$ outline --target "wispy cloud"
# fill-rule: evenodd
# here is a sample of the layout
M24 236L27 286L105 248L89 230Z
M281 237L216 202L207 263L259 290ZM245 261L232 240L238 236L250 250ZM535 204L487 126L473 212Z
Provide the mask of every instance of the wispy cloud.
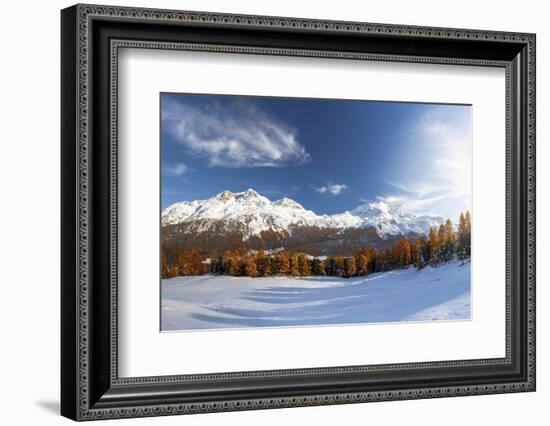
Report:
M419 164L415 174L419 177L408 178L405 183L397 179L385 181L393 190L380 197L380 200L399 205L401 210L416 213L434 213L469 208L471 193L471 123L469 117L465 115L459 117L452 114L442 115L438 109L424 115L408 133L401 133L398 137L406 138L417 147L418 158L412 161Z
M447 194L442 194L421 198L416 198L413 196L393 195L376 197L377 200L395 208L402 212L417 214L440 214L441 212L436 208L437 204L451 197Z
M188 172L189 170L188 166L186 164L182 163L175 163L177 164L169 165L163 165L162 168L163 173L168 176L180 176Z
M439 185L431 183L424 182L408 183L406 184L402 183L398 183L391 181L386 181L387 184L392 187L401 192L408 194L412 197L417 198L421 198L437 193L450 190L452 188L449 186Z
M348 189L348 186L345 184L335 184L331 182L327 184L319 187L314 187L314 190L318 192L318 193L325 194L337 195L341 194L344 190Z
M249 103L241 100L222 105L216 102L210 102L199 106L170 101L164 102L162 108L162 123L176 140L193 154L207 159L210 166L216 166L234 168L257 167L279 167L307 163L310 159L310 155L298 140L296 130Z

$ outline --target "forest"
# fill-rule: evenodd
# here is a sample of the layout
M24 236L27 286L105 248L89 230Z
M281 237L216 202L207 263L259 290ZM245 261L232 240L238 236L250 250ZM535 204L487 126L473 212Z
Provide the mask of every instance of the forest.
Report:
M409 267L412 264L418 271L427 266L437 267L457 258L464 263L471 256L471 218L470 211L460 214L457 227L449 218L437 228L430 228L427 236L422 235L416 239L401 238L390 247L378 249L370 247L359 248L354 255L311 256L305 253L283 249L266 251L262 250L236 249L206 254L196 249L186 249L171 257L162 252L162 279L180 276L189 276L211 274L222 275L256 277L289 276L296 277L319 276L333 276L347 278Z

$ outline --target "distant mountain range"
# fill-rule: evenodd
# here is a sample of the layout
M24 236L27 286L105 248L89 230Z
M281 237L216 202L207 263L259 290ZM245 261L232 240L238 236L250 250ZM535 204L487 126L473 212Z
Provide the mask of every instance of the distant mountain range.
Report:
M170 234L177 230L186 234L192 233L199 234L216 232L220 234L238 233L243 241L262 237L267 234L283 235L289 237L297 233L303 233L307 229L314 229L322 233L337 233L366 230L374 231L380 239L392 239L396 236L427 233L430 227L435 227L444 222L444 217L432 215L417 215L401 212L398 208L383 201L367 202L350 211L332 215L318 215L292 199L287 198L271 201L251 188L246 191L237 193L224 191L209 199L177 202L163 210L161 219L162 227L171 230Z

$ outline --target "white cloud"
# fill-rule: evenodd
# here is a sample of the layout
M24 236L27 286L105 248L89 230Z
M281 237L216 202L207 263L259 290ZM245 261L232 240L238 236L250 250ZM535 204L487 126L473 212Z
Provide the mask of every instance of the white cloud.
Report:
M348 188L348 186L344 184L334 184L330 182L326 185L324 185L320 187L314 187L315 191L320 192L318 193L324 194L326 193L334 195L339 195L340 193Z
M280 167L293 164L302 164L310 161L310 155L297 139L296 130L280 122L265 112L243 101L235 101L229 106L222 106L214 101L200 107L174 102L163 103L162 117L163 123L176 140L195 155L206 158L210 166L216 166L236 168L253 167Z
M410 167L406 183L398 180L391 180L385 182L395 190L379 198L383 201L398 204L402 211L406 211L414 213L435 213L453 217L460 211L471 208L471 187L472 183L471 148L472 141L471 128L471 120L467 114L459 115L454 115L448 111L444 114L435 110L426 114L410 132L399 135L408 139L415 147L417 157L406 163Z
M388 196L376 196L377 200L394 207L398 210L405 213L422 214L442 214L437 208L437 205L441 202L451 197L447 194L440 194L427 197L419 198L412 196L408 196L400 195L396 196L392 195Z
M188 168L186 164L182 163L176 163L178 164L170 165L163 165L162 169L164 174L168 176L180 176L188 172Z

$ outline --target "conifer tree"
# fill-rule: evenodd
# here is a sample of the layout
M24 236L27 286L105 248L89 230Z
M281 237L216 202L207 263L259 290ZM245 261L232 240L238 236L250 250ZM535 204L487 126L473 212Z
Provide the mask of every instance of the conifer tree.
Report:
M273 274L272 261L271 257L266 256L264 259L263 274L262 276L267 277L271 276Z
M258 276L258 271L255 260L254 260L250 257L248 257L244 259L244 273L245 275L250 277L254 277Z
M465 260L471 256L471 217L469 211L467 211L466 214L462 213L460 215L458 231L458 238L456 246L457 255L463 264Z
M416 254L415 266L417 270L420 270L424 268L426 264L426 260L425 260L423 252L420 249Z
M325 262L325 275L330 276L331 276L335 275L335 261L334 257L330 256L332 257L328 257Z
M345 271L344 259L343 256L339 255L334 258L334 275L341 276L343 276Z
M371 248L368 250L369 254L369 272L373 272L376 270L377 254L376 249L372 248Z
M288 252L286 250L282 250L277 257L276 268L276 274L283 275L288 275L290 272L290 260Z
M357 271L356 266L355 258L356 257L353 256L345 258L344 264L345 272L345 276L349 278L355 276Z
M447 262L452 260L454 253L456 249L456 236L454 231L454 227L451 220L447 219L445 223L445 241L443 247L442 253L443 257L443 261Z
M402 239L396 244L397 250L396 249L397 260L396 258L397 267L402 268L407 265L411 264L411 248L409 243L406 239Z
M466 211L465 217L466 227L467 232L465 237L466 241L466 253L469 258L471 255L471 216L469 211Z
M369 250L363 249L357 253L356 258L357 271L358 275L366 276L369 272L370 263L369 254Z
M228 260L228 274L234 276L240 276L241 274L239 261L237 257L233 256L230 256Z
M389 250L382 248L377 256L376 271L379 272L385 271L389 269L390 257Z
M223 256L218 253L211 255L210 260L210 273L215 274L222 274L223 272Z
M325 275L325 266L322 260L316 257L313 259L312 266L312 271L313 275L322 276L320 275Z
M298 257L296 254L291 257L290 266L290 274L295 277L300 276L300 271Z
M302 253L298 255L298 259L299 271L301 276L310 276L311 274L311 266L310 262L308 258L305 254Z
M165 254L163 252L162 255L162 259L161 263L162 265L161 276L163 279L168 277L168 273L167 258Z
M440 255L439 250L440 246L439 241L439 237L435 229L436 228L431 227L429 231L429 237L428 241L429 255L428 262L431 266L435 266L439 265L440 261Z
M176 265L172 265L174 266L168 267L167 274L167 278L173 278L178 276L179 275L178 271L178 267Z
M258 276L263 276L265 275L264 271L265 265L265 254L263 250L259 250L256 254L255 262Z
M446 231L445 226L443 223L439 225L438 232L438 243L440 247L444 245L446 241Z
M198 275L206 273L206 265L203 264L203 260L201 254L196 250L184 250L178 255L177 260L177 264L178 270L180 275Z

